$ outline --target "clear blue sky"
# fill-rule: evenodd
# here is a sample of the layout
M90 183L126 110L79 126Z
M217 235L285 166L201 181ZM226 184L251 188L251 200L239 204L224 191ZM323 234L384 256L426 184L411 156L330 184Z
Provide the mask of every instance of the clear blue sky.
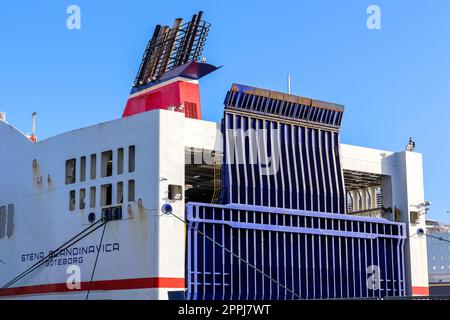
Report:
M450 210L450 151L448 147L450 111L450 0L371 0L245 1L181 0L161 1L139 0L120 1L88 0L0 1L0 110L8 112L8 121L23 131L30 131L30 113L38 111L38 137L44 138L73 129L120 117L146 45L156 23L171 25L175 17L187 18L200 9L205 11L205 19L213 24L204 53L210 63L225 66L221 70L203 79L201 84L203 112L206 120L220 121L224 96L231 83L236 82L277 90L285 90L287 73L293 76L292 90L294 94L340 103L346 105L341 142L396 151L403 150L410 136L415 137L418 151L424 154L426 198L434 203L429 217L449 221L445 211ZM379 5L382 13L382 30L368 30L366 26L366 9L371 4ZM72 4L80 6L82 15L81 30L66 29L67 7Z

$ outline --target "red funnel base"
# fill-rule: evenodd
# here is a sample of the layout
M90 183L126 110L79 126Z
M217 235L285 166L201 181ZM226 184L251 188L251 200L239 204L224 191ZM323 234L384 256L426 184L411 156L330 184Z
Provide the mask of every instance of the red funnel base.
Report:
M135 93L131 94L122 116L125 117L152 110L159 109L171 110L185 113L186 117L198 119L201 119L201 113L198 81L178 77L142 90Z

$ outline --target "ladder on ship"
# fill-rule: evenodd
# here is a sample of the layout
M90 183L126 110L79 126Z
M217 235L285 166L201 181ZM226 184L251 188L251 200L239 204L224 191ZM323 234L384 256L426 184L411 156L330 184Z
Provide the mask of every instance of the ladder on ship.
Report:
M220 160L220 158L215 155L214 157L213 170L213 190L214 190L211 202L211 204L217 204L219 201L222 185L222 164Z

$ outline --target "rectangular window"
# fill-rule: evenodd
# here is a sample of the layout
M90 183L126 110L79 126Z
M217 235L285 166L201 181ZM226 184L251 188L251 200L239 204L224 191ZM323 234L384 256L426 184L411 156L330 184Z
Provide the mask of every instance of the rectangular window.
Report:
M80 158L80 181L82 182L86 180L86 157L84 156Z
M91 187L90 190L90 208L95 208L96 206L96 189L95 187Z
M117 185L117 204L122 204L123 202L123 182L118 182Z
M174 185L170 184L168 187L168 198L171 200L182 200L182 190L183 190L181 185Z
M103 208L102 211L102 216L105 220L109 221L114 220L118 220L122 219L122 206L115 206L117 207Z
M86 189L82 188L84 189L80 189L79 198L79 207L82 211L83 208L84 210L86 206L85 202L86 198Z
M11 237L13 235L14 223L14 213L15 209L14 204L9 204L8 206L7 225L7 237Z
M97 157L96 154L92 154L90 160L90 179L92 180L96 179L96 161Z
M123 148L119 148L118 151L118 155L117 170L117 174L122 174L124 170L124 150Z
M74 211L75 209L76 202L75 197L75 190L71 190L73 191L70 191L69 204L69 209L70 211Z
M66 185L68 184L72 184L76 182L76 159L71 159L66 161L66 172L65 181Z
M112 184L101 185L101 205L102 207L107 206L111 206L112 204Z
M135 201L135 180L129 180L128 183L128 201L131 202Z
M0 209L0 239L4 237L6 233L6 206L1 206Z
M105 151L107 152L102 152L101 157L102 158L101 161L102 161L101 166L101 176L104 177L108 177L112 176L113 170L113 152L111 151Z
M135 171L135 147L134 145L129 147L129 153L128 166L128 170L130 173Z

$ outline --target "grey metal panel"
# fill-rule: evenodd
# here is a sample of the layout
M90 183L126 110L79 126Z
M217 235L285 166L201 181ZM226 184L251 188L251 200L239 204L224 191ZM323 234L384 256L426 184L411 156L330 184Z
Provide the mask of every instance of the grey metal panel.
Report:
M7 224L7 237L11 237L13 235L14 223L14 218L15 208L14 204L10 204L8 205Z
M6 215L6 206L1 206L0 209L0 239L5 237L6 231L6 224L7 220Z

